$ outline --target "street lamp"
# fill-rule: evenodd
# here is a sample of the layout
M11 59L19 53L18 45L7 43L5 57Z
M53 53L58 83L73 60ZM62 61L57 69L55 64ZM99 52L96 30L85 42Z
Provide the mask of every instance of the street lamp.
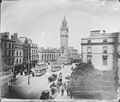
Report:
M28 44L28 50L29 48L28 53L28 57L29 55L28 61L30 64L29 68L28 69L28 84L30 84L30 75L31 63L31 55L30 48L30 44Z
M1 32L1 6L2 0L0 0L0 34Z

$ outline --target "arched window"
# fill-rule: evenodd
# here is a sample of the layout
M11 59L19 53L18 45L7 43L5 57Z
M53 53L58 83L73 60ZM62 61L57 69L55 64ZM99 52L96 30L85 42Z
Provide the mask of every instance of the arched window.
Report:
M18 56L18 50L16 53L16 56Z
M16 59L16 63L18 64L18 59Z
M20 58L20 62L21 64L21 60Z
M21 55L21 50L20 52L20 57Z

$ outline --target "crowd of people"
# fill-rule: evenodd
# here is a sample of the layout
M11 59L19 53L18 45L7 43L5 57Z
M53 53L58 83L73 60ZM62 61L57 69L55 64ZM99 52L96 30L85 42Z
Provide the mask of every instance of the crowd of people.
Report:
M53 96L56 92L62 96L66 95L65 94L65 90L66 91L68 96L69 94L72 99L72 92L71 94L70 89L64 81L63 83L63 80L62 73L60 72L57 78L57 81L52 83L50 86L51 93Z

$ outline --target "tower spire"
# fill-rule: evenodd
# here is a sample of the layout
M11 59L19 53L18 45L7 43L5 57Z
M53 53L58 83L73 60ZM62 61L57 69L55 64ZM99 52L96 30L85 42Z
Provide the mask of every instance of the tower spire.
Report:
M65 15L62 22L62 26L64 27L67 26L67 21Z
M66 20L65 14L64 16L64 20Z

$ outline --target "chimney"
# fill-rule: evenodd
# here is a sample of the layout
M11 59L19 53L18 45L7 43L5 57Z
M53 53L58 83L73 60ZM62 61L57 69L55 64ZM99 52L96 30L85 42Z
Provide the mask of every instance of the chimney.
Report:
M12 41L14 37L13 36L12 34L11 37Z
M17 39L18 38L18 34L16 33L14 33L14 39Z
M105 32L107 31L103 30L103 34L107 33Z

